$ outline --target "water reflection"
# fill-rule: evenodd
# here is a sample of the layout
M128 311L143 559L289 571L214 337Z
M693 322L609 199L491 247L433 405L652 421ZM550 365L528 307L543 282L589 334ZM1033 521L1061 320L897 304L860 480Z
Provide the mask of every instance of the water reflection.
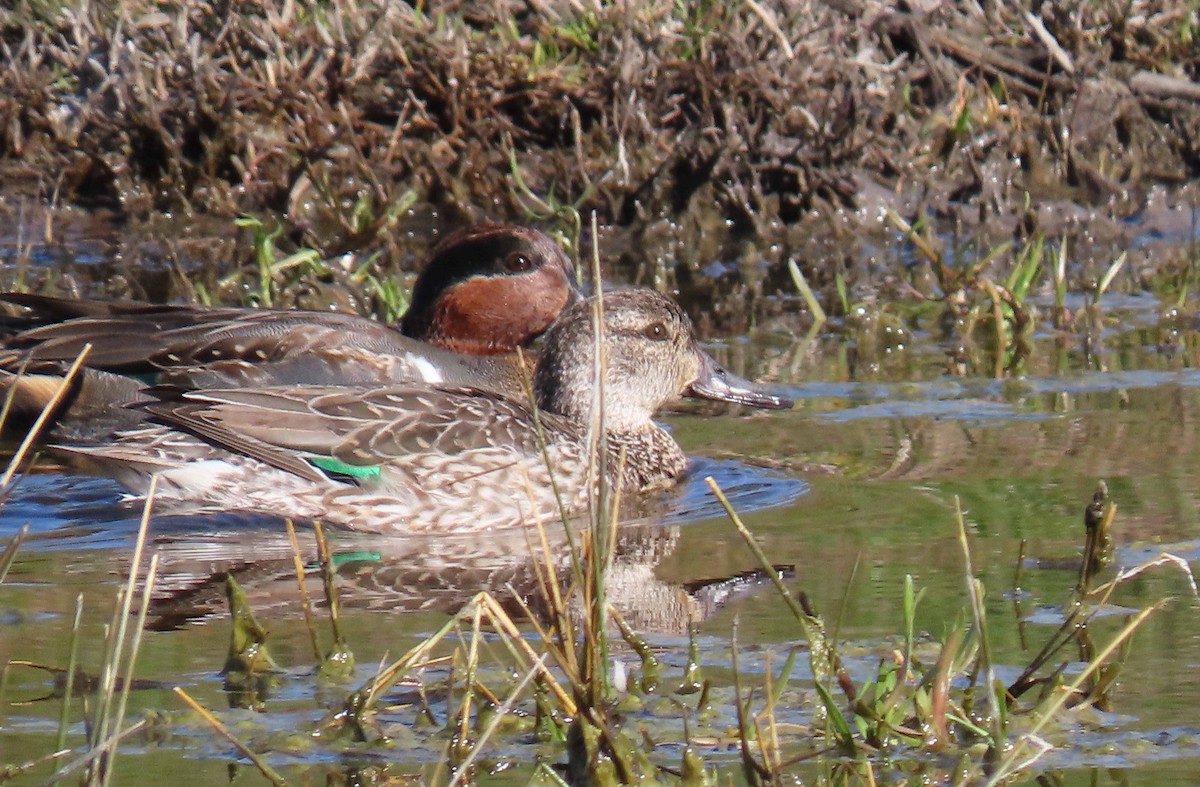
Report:
M472 538L340 538L334 543L333 561L340 602L344 610L400 612L436 611L452 615L480 591L497 597L515 619L524 616L518 598L536 612L542 611L539 579L545 567L536 558L537 533L512 530L481 542ZM301 599L288 538L280 534L217 533L206 536L159 538L152 548L160 555L159 576L151 606L151 629L172 629L226 610L224 581L227 575L239 581L253 610L269 619L301 613ZM679 526L634 525L620 528L607 588L610 599L634 628L647 633L685 633L692 622L700 623L734 594L753 590L764 578L758 575L719 577L682 584L659 581L654 567L679 545ZM312 533L303 533L301 547L307 596L324 604ZM563 529L555 526L547 535L551 563L560 578L571 577ZM118 559L116 567L122 572L128 567Z
M456 612L481 590L510 601L510 614L521 616L516 597L537 609L540 559L547 553L560 577L570 577L569 550L561 524L547 523L545 552L537 530L503 530L480 536L401 537L332 532L333 563L342 605L346 610ZM685 582L665 583L655 577L655 566L677 548L682 524L724 515L702 479L713 475L741 511L786 505L805 492L807 484L783 474L727 460L696 461L685 482L670 493L638 500L624 515L608 583L610 597L634 627L649 632L682 633L737 593L752 588L760 578L754 575L694 577ZM280 520L232 513L215 516L154 516L147 556L156 552L160 560L151 611L152 629L174 629L226 609L224 579L233 576L246 592L253 609L269 617L301 613L301 599L290 542ZM127 574L141 510L120 505L121 488L107 480L62 473L28 476L0 513L0 539L6 538L27 522L32 526L26 550L71 551L73 571L102 569L115 582ZM323 599L312 530L298 532L308 596Z

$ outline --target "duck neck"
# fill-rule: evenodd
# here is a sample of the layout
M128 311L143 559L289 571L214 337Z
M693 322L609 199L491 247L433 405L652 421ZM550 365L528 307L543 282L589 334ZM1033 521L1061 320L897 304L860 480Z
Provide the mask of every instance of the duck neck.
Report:
M618 479L622 489L633 491L668 485L686 469L686 458L677 443L662 427L648 422L645 426L636 429L608 430L607 437L608 459L611 478Z

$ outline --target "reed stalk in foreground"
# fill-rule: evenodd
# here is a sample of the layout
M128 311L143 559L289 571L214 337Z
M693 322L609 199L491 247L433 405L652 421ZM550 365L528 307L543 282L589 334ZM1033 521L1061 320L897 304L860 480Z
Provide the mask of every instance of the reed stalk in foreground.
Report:
M1065 621L1021 675L1007 688L996 679L989 647L981 581L975 577L961 509L956 503L957 537L963 552L970 625L961 620L948 631L932 665L924 665L913 657L913 621L918 598L909 576L904 591L905 648L898 665L881 661L878 677L856 689L846 680L839 681L848 704L839 704L818 669L840 663L834 644L824 638L823 627L814 610L803 606L777 577L763 551L729 505L713 478L707 480L749 547L808 637L815 633L822 638L810 642L817 690L826 716L813 716L837 751L864 763L866 783L874 783L868 758L887 746L895 758L897 744L904 743L917 750L962 749L965 778L993 785L1033 767L1051 746L1039 737L1039 732L1065 709L1100 700L1111 684L1093 680L1160 604L1141 609L1103 648L1090 650L1085 669L1066 686L1056 683L1063 667L1052 670L1050 679L1034 677L1065 644L1086 636L1087 624L1119 584L1155 566L1174 565L1184 572L1195 595L1197 586L1185 561L1165 554L1119 574L1117 578L1092 592L1098 604L1075 602ZM770 733L776 706L769 673L761 715L767 719L770 744L762 743L763 729L750 723L737 683L736 640L734 644L735 692L739 722L743 774L750 783L777 783L786 768L821 752L782 760L774 732ZM1096 545L1111 524L1114 506L1105 506L1103 518L1095 512L1096 502L1088 507L1085 569L1092 562ZM1033 684L1051 689L1043 701L1022 708L1018 698ZM987 744L983 758L965 756L972 740ZM986 698L986 710L975 706L974 695L980 689ZM752 741L759 741L756 755Z
M153 480L143 510L127 582L117 592L112 621L106 628L104 658L97 684L97 698L94 712L87 725L87 746L82 755L57 770L49 779L52 783L81 768L85 768L84 783L90 785L106 785L111 782L120 741L145 726L144 720L123 729L129 694L133 687L135 667L140 650L145 622L157 574L158 554L152 556L141 588L139 609L133 632L126 632L140 576L141 559L148 531L155 487ZM68 685L59 727L60 750L65 737L68 708L76 675L75 660L76 647L74 634L66 680ZM76 606L76 622L83 606L80 599ZM124 655L127 638L129 651L128 656Z

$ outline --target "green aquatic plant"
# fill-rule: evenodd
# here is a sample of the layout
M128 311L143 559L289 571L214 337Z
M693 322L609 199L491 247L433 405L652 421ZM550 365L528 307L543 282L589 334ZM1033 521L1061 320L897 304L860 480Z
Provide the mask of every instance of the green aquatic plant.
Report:
M377 271L384 254L380 251L352 261L350 256L337 260L326 259L319 249L324 247L341 248L367 242L395 224L401 214L410 209L417 199L415 191L405 190L382 211L376 207L377 197L362 194L349 210L338 214L335 221L340 222L341 230L323 237L318 229L307 229L304 234L311 245L286 254L281 250L279 240L284 234L286 226L282 221L270 221L254 216L242 216L235 220L235 226L249 231L254 264L253 286L242 286L245 271L237 269L218 280L218 292L249 291L248 301L253 305L269 308L276 307L283 293L315 280L329 279L354 285L351 289L373 299L377 318L392 324L403 315L410 303L410 290L393 271ZM198 301L210 306L214 297L201 283L187 279L188 289Z
M814 320L814 330L818 330L827 320L826 314L817 297L798 266L794 260L788 259L788 269L797 290L803 298ZM848 313L849 309L844 279L839 271L836 280L843 314Z
M1054 288L1054 301L1053 324L1055 328L1061 330L1065 327L1067 319L1066 297L1067 293L1067 281L1068 239L1064 235L1057 250L1050 249L1050 259L1052 267Z
M270 692L278 686L280 670L271 655L267 641L269 632L256 618L241 587L231 575L225 579L226 595L230 612L230 640L224 664L221 670L225 689L234 707L261 710L265 707L265 701Z
M779 595L791 609L811 645L815 687L823 714L814 714L814 727L823 734L829 749L863 764L868 784L872 778L869 758L902 744L916 750L957 752L967 778L993 785L1033 766L1048 747L1037 735L1064 707L1103 702L1131 636L1159 605L1143 608L1102 648L1091 647L1087 625L1107 597L1123 582L1154 566L1173 565L1184 571L1195 593L1195 582L1185 562L1166 554L1120 574L1114 581L1083 594L1100 600L1100 605L1079 597L1061 626L1016 680L1006 686L996 676L989 642L983 583L976 578L961 507L955 504L957 539L963 554L967 610L946 631L933 659L915 657L914 625L917 605L924 591L916 591L911 575L906 576L903 598L904 648L894 661L880 660L875 676L856 687L841 668L836 648L824 634L820 617L772 574ZM735 685L743 774L750 783L774 783L786 768L822 751L782 760L775 749L763 748L754 756L752 742L761 739L762 731L750 723L750 706L744 703L738 681L735 643ZM1115 512L1103 486L1085 512L1087 539L1084 567L1091 564L1094 546L1100 544ZM1064 686L1057 683L1065 665L1051 668L1049 676L1038 677L1062 648L1074 641L1086 651L1084 674ZM761 566L769 568L767 559L711 478L708 482ZM1018 702L1035 685L1048 689L1031 707ZM772 716L775 696L768 689L762 715ZM835 697L835 686L843 692L845 705Z
M981 326L981 337L989 342L992 360L988 371L992 377L1001 378L1020 374L1033 349L1031 338L1034 326L1034 313L1025 302L1043 271L1045 240L1043 234L1035 233L1011 255L1011 264L1002 278L988 272L1009 257L1013 245L1006 241L993 246L969 260L956 260L955 264L948 263L927 220L922 216L910 224L892 210L888 212L889 221L904 233L905 238L929 263L938 285L938 293L927 298L944 302L948 320L965 341L970 341ZM1063 295L1065 299L1065 274Z
M540 196L530 188L522 174L515 149L510 146L508 150L509 169L511 177L510 193L524 211L527 219L542 222L551 222L554 226L548 230L548 234L560 243L571 257L578 257L581 252L582 225L581 208L592 196L599 184L607 177L607 173L596 181L590 181L578 198L569 202L557 197L553 183L544 197ZM577 135L579 133L577 112L573 117Z
M257 291L253 299L255 305L267 308L273 307L279 287L277 279L280 275L298 268L315 266L321 264L319 253L312 249L303 249L286 256L281 256L277 248L276 241L283 233L284 227L281 223L270 227L261 219L251 216L242 216L235 220L236 227L251 230L254 257L257 268ZM225 287L232 285L241 272L236 272L222 282Z
M1098 308L1100 301L1119 273L1127 260L1128 252L1123 251L1108 267L1096 286L1094 291L1092 304L1094 308Z
M698 2L688 2L684 0L675 0L673 8L674 15L681 24L681 34L676 45L679 56L684 61L703 59L706 54L706 45L718 25L724 7L712 0L702 0Z
M396 324L407 310L411 302L411 293L410 288L402 284L398 278L393 276L378 276L370 272L370 267L376 258L374 256L362 263L356 271L351 274L351 278L366 282L378 303L378 317L381 321L391 324Z

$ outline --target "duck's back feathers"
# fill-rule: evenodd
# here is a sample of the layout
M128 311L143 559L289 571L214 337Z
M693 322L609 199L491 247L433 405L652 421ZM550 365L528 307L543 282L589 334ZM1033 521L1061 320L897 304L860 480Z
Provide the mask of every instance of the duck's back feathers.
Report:
M546 462L547 455L556 477L565 485L569 510L579 510L587 455L577 426L550 414L540 416L547 443L546 455L528 407L479 390L400 387L374 389L310 386L249 391L154 392L164 398L143 407L156 424L123 433L111 444L61 448L94 461L132 490L146 493L152 473L160 478L155 500L174 511L252 510L321 519L344 527L375 532L471 532L556 517L558 507Z
M418 463L428 456L469 459L475 452L501 450L515 457L540 458L540 441L529 407L488 392L466 388L430 388L407 386L365 389L334 386L297 386L250 390L228 390L185 392L160 388L153 391L160 399L143 407L156 422L198 436L215 447L248 456L310 480L325 477L310 460L329 458L349 468L367 468ZM544 414L542 423L550 441L576 435L576 426L552 414Z

